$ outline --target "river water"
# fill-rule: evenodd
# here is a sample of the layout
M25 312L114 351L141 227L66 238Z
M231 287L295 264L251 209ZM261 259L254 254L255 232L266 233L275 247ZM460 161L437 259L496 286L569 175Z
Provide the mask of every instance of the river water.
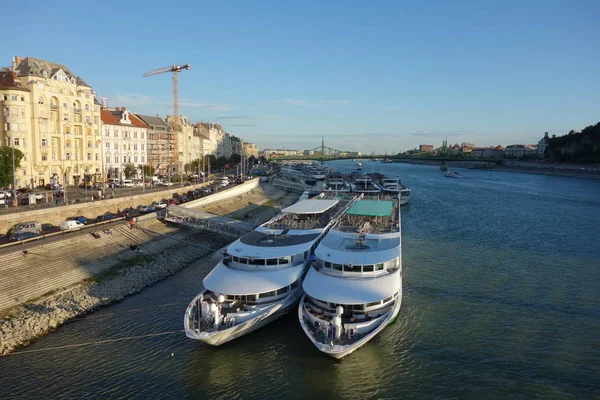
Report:
M304 335L294 314L218 349L187 339L182 332L86 346L56 348L62 346L182 330L184 309L201 287L201 282L219 258L215 253L176 275L116 304L66 325L12 356L0 358L0 399L35 398L163 399L167 398L288 399L319 398L352 399L449 398L598 398L600 391L600 181L480 170L460 170L463 179L446 179L437 167L364 161L362 170L397 175L414 190L410 204L402 209L404 281L404 302L397 321L360 350L339 362L318 352ZM354 168L349 160L328 163L344 173Z

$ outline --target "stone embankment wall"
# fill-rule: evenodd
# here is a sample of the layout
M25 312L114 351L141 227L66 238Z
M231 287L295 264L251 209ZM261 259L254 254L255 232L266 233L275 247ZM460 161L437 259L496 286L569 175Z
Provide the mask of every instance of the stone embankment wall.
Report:
M33 304L20 306L12 310L12 314L0 320L0 354L5 355L17 348L23 346L52 331L68 320L80 315L86 314L106 305L122 300L126 296L133 294L154 283L167 277L184 268L191 262L209 254L212 250L181 243L166 250L159 255L148 258L136 265L120 270L114 271L114 276L108 277L97 282L87 282L76 285L59 294ZM205 233L202 242L203 246L215 249L223 246L228 242L213 235Z
M123 209L129 207L135 207L140 204L144 205L149 204L153 201L159 201L164 198L171 198L174 193L179 193L186 192L190 190L199 189L210 184L210 182L200 184L186 187L175 186L171 189L167 190L147 192L129 197L124 197L58 207L44 208L16 213L0 214L0 233L5 233L16 223L27 221L38 221L42 223L49 223L58 226L60 222L71 216L82 215L90 218L94 218L108 211L114 212L118 209Z

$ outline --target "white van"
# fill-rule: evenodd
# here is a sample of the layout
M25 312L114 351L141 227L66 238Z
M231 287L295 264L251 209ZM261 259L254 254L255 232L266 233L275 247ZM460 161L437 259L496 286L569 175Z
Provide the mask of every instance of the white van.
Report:
M128 180L126 179L122 181L122 185L125 187L134 187L133 181L132 180Z
M59 227L61 231L72 230L77 230L82 229L85 225L82 223L78 221L70 220L66 220L68 221L62 221L59 226Z

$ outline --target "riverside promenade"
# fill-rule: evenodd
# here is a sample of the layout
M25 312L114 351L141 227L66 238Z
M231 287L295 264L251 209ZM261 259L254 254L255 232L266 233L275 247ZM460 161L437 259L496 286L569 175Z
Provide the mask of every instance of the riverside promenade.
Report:
M0 355L5 355L50 332L71 319L115 302L175 273L184 268L191 262L210 254L226 245L232 238L181 225L166 223L149 215L141 217L138 229L131 229L122 221L115 224L111 235L100 230L98 239L87 232L70 233L66 239L30 248L25 252L16 250L2 257L8 261L0 267L0 274L7 279L0 280ZM297 201L298 195L277 189L269 185L261 185L256 180L218 193L211 202L208 197L202 198L201 213L209 218L213 214L215 220L233 222L250 230L254 224L266 221L285 207ZM248 216L252 223L239 221L243 216ZM192 202L185 204L193 206Z
M148 255L158 254L168 247L197 231L192 228L171 224L166 224L156 219L156 215L152 213L138 218L140 227L146 229L130 229L125 220L81 231L59 234L47 242L43 239L28 243L25 251L21 245L11 245L2 251L3 262L0 266L0 313L9 308L98 275L115 265L143 254ZM245 183L183 205L183 207L192 208L240 196L258 187L258 180L254 179ZM108 225L113 227L111 235L103 232ZM131 251L130 245L137 246L137 251ZM226 216L219 219L226 220ZM241 221L230 220L237 223ZM93 236L94 231L98 236Z

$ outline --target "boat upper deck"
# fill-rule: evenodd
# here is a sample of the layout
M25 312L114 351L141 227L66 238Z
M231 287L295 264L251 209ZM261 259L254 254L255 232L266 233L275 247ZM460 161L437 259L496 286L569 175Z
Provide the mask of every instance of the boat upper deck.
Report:
M282 210L282 213L261 226L264 228L271 229L278 229L284 231L322 229L328 225L334 217L344 210L348 202L342 199L311 199L298 202Z
M398 201L397 197L387 196L383 196L378 200L365 199L356 201L341 218L336 230L353 233L366 234L390 233L399 231Z

